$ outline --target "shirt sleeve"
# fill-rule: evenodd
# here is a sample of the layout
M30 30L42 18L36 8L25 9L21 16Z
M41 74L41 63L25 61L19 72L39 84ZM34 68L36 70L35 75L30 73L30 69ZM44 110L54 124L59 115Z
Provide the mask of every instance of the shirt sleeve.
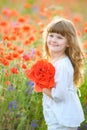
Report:
M52 94L53 100L57 101L55 102L64 101L68 95L68 88L70 83L72 79L72 76L71 76L69 68L65 67L67 66L62 65L58 67L56 67L55 80L55 84L56 84L54 88L52 88L52 92L51 90Z

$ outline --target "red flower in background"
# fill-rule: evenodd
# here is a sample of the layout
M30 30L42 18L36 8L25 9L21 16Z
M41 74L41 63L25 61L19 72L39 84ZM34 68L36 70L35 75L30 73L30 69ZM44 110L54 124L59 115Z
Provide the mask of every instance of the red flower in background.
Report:
M23 69L27 69L27 65L26 64L22 64L22 66L21 66Z
M85 27L84 29L84 33L85 31L87 34L87 27Z
M22 27L23 31L27 32L30 31L31 28L30 25L25 25Z
M27 3L23 6L27 9L28 8L30 8L31 4Z
M87 50L87 40L85 41L84 42L83 46L85 50L86 48Z
M3 58L1 61L1 63L5 66L9 66L9 63L7 59Z
M14 74L18 74L18 69L16 67L12 67L14 68L11 68L11 72Z
M24 54L23 57L23 58L25 61L29 61L30 59L29 55L28 54Z
M34 88L35 91L38 92L42 92L42 89L45 88L50 88L54 87L55 83L54 78L55 73L55 69L54 66L45 59L41 59L43 60L38 60L31 68L30 70L26 70L26 73L27 77L35 83Z

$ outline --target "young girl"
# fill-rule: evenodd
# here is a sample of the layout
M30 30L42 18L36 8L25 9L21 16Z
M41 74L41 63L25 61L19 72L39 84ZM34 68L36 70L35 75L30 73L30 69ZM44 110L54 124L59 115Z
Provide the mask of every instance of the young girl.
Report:
M80 82L82 78L81 70L83 63L84 56L80 47L78 38L76 30L72 22L64 18L57 18L53 20L52 21L52 22L48 24L48 25L45 29L44 34L43 32L45 46L45 50L47 58L49 59L54 66L56 71L55 76L55 86L51 89L46 89L48 88L43 89L43 112L46 123L48 127L48 130L77 130L77 128L84 120L84 114L81 106L80 101L77 94L77 86Z

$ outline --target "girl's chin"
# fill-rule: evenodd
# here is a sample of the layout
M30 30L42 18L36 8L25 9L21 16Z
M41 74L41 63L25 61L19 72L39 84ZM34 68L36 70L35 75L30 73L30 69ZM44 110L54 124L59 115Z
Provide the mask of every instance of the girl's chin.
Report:
M50 52L54 52L57 53L61 51L57 50L52 50L51 48Z
M56 48L50 48L51 51L60 51L60 49Z

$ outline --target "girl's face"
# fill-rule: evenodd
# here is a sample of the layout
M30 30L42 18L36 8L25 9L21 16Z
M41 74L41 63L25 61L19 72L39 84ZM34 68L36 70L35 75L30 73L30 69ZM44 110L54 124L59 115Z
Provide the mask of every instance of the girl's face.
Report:
M62 36L61 34L55 33L49 33L47 39L47 45L50 51L51 52L55 52L60 53L58 52L65 53L66 47L68 47L67 41L66 37Z

